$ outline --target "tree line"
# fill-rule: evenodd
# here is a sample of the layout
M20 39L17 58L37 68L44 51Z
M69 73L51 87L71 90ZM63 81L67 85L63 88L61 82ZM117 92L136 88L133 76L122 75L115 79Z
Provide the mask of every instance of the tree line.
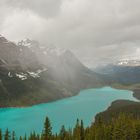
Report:
M52 133L52 130L51 123L48 117L47 116L44 124L44 128L42 132L42 134L36 134L36 132L32 132L29 136L21 136L18 138L17 139L16 134L17 133L13 132L10 133L8 129L3 133L2 132L0 129L0 140L140 140L140 119L137 117L131 114L120 113L117 117L112 118L111 121L107 122L104 121L100 118L93 123L92 122L91 126L85 128L84 125L83 121L77 119L77 121L74 128L66 130L65 126L63 125L61 128L59 133L55 134Z

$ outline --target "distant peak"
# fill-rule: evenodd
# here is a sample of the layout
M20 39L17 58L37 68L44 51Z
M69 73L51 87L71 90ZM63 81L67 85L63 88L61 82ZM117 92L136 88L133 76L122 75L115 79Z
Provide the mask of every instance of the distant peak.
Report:
M120 60L115 63L116 65L125 66L140 66L140 59L123 59L121 60Z
M0 36L0 42L5 43L5 44L11 42L9 41L4 37L1 35Z
M29 48L30 48L35 45L38 46L39 46L39 43L37 41L29 39L30 38L26 38L22 40L17 43L19 47L20 46L25 46Z

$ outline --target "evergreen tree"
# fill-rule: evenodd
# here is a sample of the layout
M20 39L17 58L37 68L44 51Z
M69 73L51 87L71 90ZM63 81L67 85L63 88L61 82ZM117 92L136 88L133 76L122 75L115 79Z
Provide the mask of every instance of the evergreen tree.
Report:
M27 138L26 133L23 139L23 140L27 140Z
M13 140L17 139L15 137L15 132L13 130L12 135L12 140Z
M44 124L43 138L45 140L50 140L52 135L52 129L50 121L48 117L47 116Z
M22 137L20 136L19 140L22 140Z
M84 140L84 125L82 120L81 119L80 131L80 140Z
M79 124L79 120L77 120L77 122L73 130L74 131L70 130L67 131L64 126L62 126L60 132L57 134L53 134L52 135L51 126L49 119L47 117L46 119L43 132L41 136L37 134L34 132L30 134L29 138L26 137L26 135L23 137L20 136L19 140L140 140L140 118L135 117L132 115L121 113L123 114L119 114L118 116L107 122L103 121L100 118L97 123L93 123L90 127L84 128L84 125L82 120ZM15 132L12 133L10 137L10 133L7 128L4 134L4 135L3 139L2 138L2 133L0 129L0 140L11 140L15 140Z
M2 140L2 131L0 129L0 140Z
M40 136L38 134L36 137L36 140L40 140Z
M74 129L73 130L73 139L76 140L80 140L80 127L79 120L78 118Z
M10 133L8 129L7 128L4 136L4 140L10 140Z
M59 135L61 140L65 140L66 136L66 131L64 125L63 125L60 131L60 134Z

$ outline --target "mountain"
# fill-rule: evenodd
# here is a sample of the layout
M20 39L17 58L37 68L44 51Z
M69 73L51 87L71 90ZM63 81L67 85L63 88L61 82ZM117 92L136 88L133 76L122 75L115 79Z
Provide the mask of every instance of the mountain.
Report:
M83 65L75 56L71 51L67 50L56 50L56 48L41 46L37 41L33 41L28 39L21 41L17 44L11 42L4 38L5 37L0 36L0 107L19 106L25 106L32 105L38 103L48 102L66 97L75 95L82 89L91 87L100 86L104 84L99 74L93 72Z
M39 44L37 41L26 39L20 42L23 46L27 46L31 51L35 53L36 56L40 63L46 67L47 67L49 76L55 81L57 81L62 84L66 84L67 83L73 87L80 89L81 89L81 87L85 88L85 85L98 85L101 83L103 83L101 77L100 79L100 75L90 70L79 61L73 53L69 50L68 50L57 48L53 46L45 47L46 46Z
M140 66L140 60L138 59L124 59L122 60L118 60L120 61L116 62L116 65L125 66Z
M101 67L99 67L94 71L99 71L97 72L101 74L108 80L106 81L111 81L113 84L113 82L117 83L126 84L138 84L140 81L140 60L122 60L124 61L119 61L113 64L109 64L105 66Z
M3 63L6 68L10 69L10 70L14 68L15 69L19 68L20 69L36 69L40 67L39 63L36 58L34 54L30 49L26 47L18 46L12 42L8 41L8 40L1 36L0 37L0 59L2 63L3 61Z

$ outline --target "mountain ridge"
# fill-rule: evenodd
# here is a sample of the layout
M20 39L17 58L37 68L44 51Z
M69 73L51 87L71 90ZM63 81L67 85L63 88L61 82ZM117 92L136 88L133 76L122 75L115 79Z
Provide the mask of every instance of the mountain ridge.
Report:
M28 41L28 46L23 46L25 45L19 42L17 46L15 43L9 41L3 37L1 37L0 40L0 80L0 107L28 106L34 104L48 102L60 99L78 94L79 91L84 88L100 86L103 84L101 77L97 73L93 72L83 65L75 56L72 52L68 51L63 51L63 53L58 55L54 52L46 53L44 55L44 48L40 47L38 43L34 43L31 48Z

